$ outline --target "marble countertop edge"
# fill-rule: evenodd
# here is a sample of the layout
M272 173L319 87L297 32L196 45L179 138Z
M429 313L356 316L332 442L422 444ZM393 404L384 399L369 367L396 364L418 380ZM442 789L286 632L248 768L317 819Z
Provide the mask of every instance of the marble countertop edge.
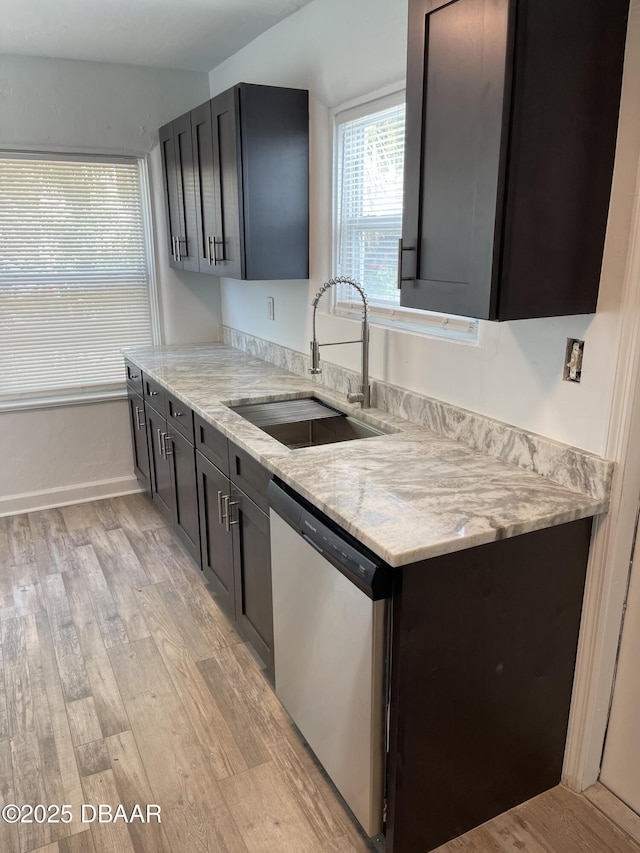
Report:
M123 355L164 388L390 565L396 567L604 513L610 500L599 500L501 460L393 414L378 409L364 410L347 402L342 395L220 343L163 349L127 350ZM348 414L385 429L386 435L350 442L292 451L229 408L233 405L304 398L312 396ZM208 358L206 369L198 378L193 360L201 353ZM225 376L211 375L216 357L224 362ZM238 379L233 378L235 352L239 361Z

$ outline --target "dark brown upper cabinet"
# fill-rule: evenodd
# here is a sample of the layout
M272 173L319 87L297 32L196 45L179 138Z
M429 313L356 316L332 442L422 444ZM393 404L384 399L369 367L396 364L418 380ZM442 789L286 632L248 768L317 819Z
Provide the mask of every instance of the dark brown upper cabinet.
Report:
M308 279L309 205L309 166L308 91L241 83L190 112L191 156L179 161L175 125L185 117L160 130L164 169L166 201L171 232L187 232L189 266L175 258L175 243L170 235L170 254L172 266L230 278L247 279ZM187 177L182 176L182 187L192 179L191 210L183 214L184 227L181 220L180 178L171 175L179 175L182 162L187 164ZM189 194L183 192L184 207L189 205Z
M629 0L409 0L406 137L403 236L400 251L399 278L402 306L493 320L506 320L588 313L596 309L614 159Z
M161 128L159 132L163 166L164 190L166 207L170 265L174 268L195 271L199 270L196 234L196 218L194 172L191 115L188 113Z

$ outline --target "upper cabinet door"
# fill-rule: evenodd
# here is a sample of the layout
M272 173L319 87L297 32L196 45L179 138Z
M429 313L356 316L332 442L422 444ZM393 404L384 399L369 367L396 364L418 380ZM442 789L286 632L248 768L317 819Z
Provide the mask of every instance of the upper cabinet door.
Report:
M213 158L213 180L215 192L216 224L213 246L213 256L216 274L233 278L244 278L243 264L244 248L241 242L241 216L238 173L239 144L236 111L236 89L230 89L211 100L211 115Z
M213 143L210 101L191 111L191 124L193 147L193 156L195 183L196 221L199 272L203 273L218 274L215 264L214 242L217 231L216 196L215 189Z
M594 312L596 307L614 158L629 0L471 0L409 0L405 193L400 275L402 306L486 319L505 320Z
M178 260L177 241L180 235L184 234L184 214L178 194L178 180L177 173L178 169L176 157L173 122L161 127L159 133L163 169L165 205L167 221L167 234L170 265L175 268L182 268L182 263Z
M490 313L493 249L497 207L508 32L509 0L457 0L448 3L422 2L411 3L408 82L407 87L407 125L403 235L403 277L410 275L416 279L402 284L402 305L423 309L428 302L429 310L487 318Z
M199 271L198 258L197 235L193 153L190 112L173 121L175 158L176 162L176 174L178 186L178 203L180 207L183 229L178 238L177 255L180 268L192 271Z
M170 265L175 268L195 271L199 271L196 229L194 173L190 114L186 114L160 129L159 133L163 166L164 190L167 220Z

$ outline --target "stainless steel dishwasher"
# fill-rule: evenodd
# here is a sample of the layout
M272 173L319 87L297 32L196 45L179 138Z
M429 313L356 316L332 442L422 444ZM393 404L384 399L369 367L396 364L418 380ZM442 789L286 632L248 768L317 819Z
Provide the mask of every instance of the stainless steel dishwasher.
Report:
M384 787L387 683L387 599L390 594L391 569L283 484L273 480L269 486L274 626L275 691L366 833L371 837L382 831Z

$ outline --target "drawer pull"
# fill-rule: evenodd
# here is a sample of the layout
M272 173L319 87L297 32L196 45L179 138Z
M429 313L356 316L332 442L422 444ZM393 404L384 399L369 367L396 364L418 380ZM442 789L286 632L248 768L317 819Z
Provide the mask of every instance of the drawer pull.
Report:
M180 417L184 416L184 413L182 412L174 412L174 416L176 417Z
M136 414L136 422L138 430L146 426L146 422L142 420L141 416L143 411L140 407L136 406L135 408Z
M137 380L139 378L139 374L135 374L131 373L129 374L129 378L133 380Z
M154 390L150 390L149 392L149 396L157 396L158 394L158 392Z

